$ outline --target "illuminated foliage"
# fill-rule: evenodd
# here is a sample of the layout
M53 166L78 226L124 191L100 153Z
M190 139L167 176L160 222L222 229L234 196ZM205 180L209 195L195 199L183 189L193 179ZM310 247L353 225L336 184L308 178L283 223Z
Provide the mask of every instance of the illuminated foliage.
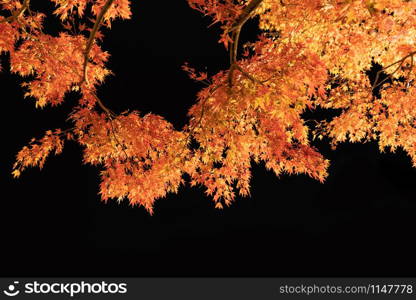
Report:
M96 90L111 72L105 67L109 54L100 47L101 26L110 27L115 18L131 18L129 0L50 0L57 6L54 12L63 26L57 37L44 33L42 23L45 15L31 10L29 0L0 0L0 52L9 52L11 71L25 78L25 96L35 99L37 107L60 105L69 91L79 91L79 101L70 116L73 125L70 129L49 131L39 140L34 139L18 153L12 174L17 177L29 166L42 166L50 152L61 153L65 139L75 141L83 147L84 162L101 167L101 196L103 200L128 198L131 204L143 205L151 214L155 199L163 197L169 192L177 192L187 173L191 185L205 185L207 195L212 195L217 208L231 204L238 192L242 197L250 194L251 161L262 162L277 175L303 173L323 182L327 174L328 161L311 144L311 139L328 137L334 147L341 142L356 142L377 141L381 150L403 148L416 166L416 94L414 64L416 27L416 2L406 0L188 0L189 6L209 16L223 29L218 41L229 51L230 67L210 77L185 64L183 68L193 80L208 84L198 94L197 101L189 110L189 122L180 132L160 116L149 114L143 115L136 111L114 114L96 95ZM241 46L239 41L240 33L249 18L259 18L259 36L255 42ZM307 125L302 113L318 109L338 110L339 114L330 120L316 121L313 128ZM371 82L366 72L377 63L383 67ZM74 26L73 18L83 21Z

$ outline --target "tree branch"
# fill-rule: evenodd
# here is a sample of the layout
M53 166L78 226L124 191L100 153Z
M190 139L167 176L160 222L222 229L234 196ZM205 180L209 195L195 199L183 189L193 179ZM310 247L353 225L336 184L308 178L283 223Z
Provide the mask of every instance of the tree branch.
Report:
M235 64L233 65L235 66L234 68L240 71L243 75L244 76L246 77L255 83L262 85L265 85L263 84L269 80L263 81L261 81L256 78L247 72L242 69L239 65Z
M252 0L246 7L240 15L236 20L233 25L228 31L229 32L236 30L246 23L251 16L253 11L260 5L263 0Z
M237 59L239 39L242 27L248 20L252 15L253 11L260 5L263 0L252 0L246 7L240 15L236 20L232 26L227 32L232 32L231 40L232 40L230 51L230 67L228 75L228 84L231 89L233 83L232 81Z
M102 9L97 17L96 21L94 24L93 28L90 33L86 46L84 54L83 72L83 76L80 85L85 81L88 85L87 73L87 69L89 53L91 49L97 33L99 28L101 25L105 14L108 10L114 1L115 0L107 0Z
M102 23L105 14L108 10L114 1L115 0L107 0L100 12L98 16L90 33L86 46L84 54L84 61L83 65L82 78L79 84L81 86L85 81L89 86L87 75L87 71L89 56L89 52L90 52L98 30ZM109 116L110 120L116 116L110 109L106 107L100 99L94 94L96 100L101 109Z
M411 67L414 67L413 66L413 57L416 53L416 51L412 51L414 52L411 52L407 55L400 59L387 66L382 68L381 70L377 71L375 80L372 86L372 91L383 83L389 78L393 78L392 77L400 68L403 64L406 59L410 57L411 59ZM395 65L398 64L400 65L390 74L385 79L380 82L378 82L380 74L387 69ZM408 75L410 75L411 69L410 67L410 69Z
M94 94L96 93L92 93L97 102L100 107L108 116L110 120L111 120L116 117L115 113L113 112L103 104L103 102L99 99L97 95Z

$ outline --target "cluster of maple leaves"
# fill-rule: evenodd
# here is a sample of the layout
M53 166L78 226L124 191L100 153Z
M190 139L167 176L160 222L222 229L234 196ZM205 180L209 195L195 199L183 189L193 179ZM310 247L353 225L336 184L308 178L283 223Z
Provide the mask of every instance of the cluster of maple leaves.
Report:
M206 82L207 86L198 93L196 102L189 110L189 122L180 132L160 116L152 114L142 115L138 112L115 114L96 96L96 90L111 71L105 67L109 54L100 47L101 26L109 27L115 18L131 18L129 0L51 0L56 6L54 13L62 23L62 30L56 37L43 32L44 13L32 11L29 0L0 0L0 52L9 52L11 71L25 78L25 96L35 99L37 107L62 104L68 91L79 91L79 101L70 116L74 127L47 131L43 138L33 140L18 153L13 173L17 178L26 167L42 166L50 153L60 154L65 140L75 141L83 147L84 163L102 166L100 192L103 200L128 198L131 204L140 204L152 213L154 201L170 192L177 192L180 185L184 183L184 173L189 175L191 185L204 185L219 209L233 202L236 192L245 197L250 191L250 163L262 161L278 175L282 173L304 173L321 181L325 179L329 162L310 144L311 139L328 137L333 145L346 141L355 142L378 141L380 150L402 148L408 153L416 167L416 115L414 59L416 52L416 2L406 0L188 0L190 7L212 17L214 23L221 24L222 33L219 40L230 53L230 67L209 78L186 64L183 68L193 80ZM318 108L337 110L339 115L329 120L317 121L313 129L308 127L302 115L305 111ZM239 35L247 20L256 17L259 21L259 36L256 42L239 46ZM366 73L375 62L383 67L371 83ZM74 28L69 21L75 17L82 21Z

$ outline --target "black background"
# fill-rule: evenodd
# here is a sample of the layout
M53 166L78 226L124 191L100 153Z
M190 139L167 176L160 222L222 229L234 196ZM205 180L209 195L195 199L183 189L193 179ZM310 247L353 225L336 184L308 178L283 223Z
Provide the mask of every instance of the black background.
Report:
M61 107L35 109L33 99L24 99L19 77L8 72L8 55L2 55L3 71L0 75L0 86L2 106L1 129L1 177L0 224L2 256L0 270L1 276L415 276L415 247L416 173L408 156L403 152L380 154L376 144L343 144L333 152L326 143L314 143L331 162L330 173L324 185L305 176L282 176L278 178L262 166L253 164L252 194L251 198L238 198L231 207L217 211L210 199L204 196L203 189L182 187L179 193L156 201L154 216L150 216L143 208L129 206L127 201L102 203L98 195L98 168L81 164L81 148L74 143L67 143L62 155L49 158L43 170L29 169L18 179L13 179L10 174L15 155L33 137L41 137L45 130L71 126L64 121L76 101L70 97ZM132 20L115 22L111 31L106 31L103 47L112 54L108 67L115 72L100 89L99 95L110 108L117 112L132 109L160 114L180 129L186 122L186 112L196 99L196 94L202 86L190 80L180 67L186 61L211 75L228 67L227 54L218 41L219 28L215 26L207 28L211 20L190 9L185 1L134 1ZM255 39L255 20L243 32L243 41ZM56 30L53 20L49 20L49 29Z

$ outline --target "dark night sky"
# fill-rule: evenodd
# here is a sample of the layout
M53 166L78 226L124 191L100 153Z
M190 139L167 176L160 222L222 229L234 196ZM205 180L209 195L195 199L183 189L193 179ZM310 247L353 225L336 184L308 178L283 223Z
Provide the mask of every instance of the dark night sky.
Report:
M237 200L232 206L223 210L214 209L213 202L203 194L203 189L183 187L179 193L157 201L154 216L150 216L142 207L129 207L127 201L119 204L115 201L104 204L98 197L98 168L81 164L81 150L75 143L67 143L62 155L50 158L42 171L35 169L27 170L18 180L12 179L10 173L15 153L33 137L41 137L46 129L70 126L64 122L76 100L69 97L65 104L57 108L34 109L34 99L24 99L17 75L9 75L7 57L3 54L2 63L5 70L0 75L0 85L3 105L2 116L2 195L0 203L1 248L3 253L0 269L3 276L263 276L415 276L415 248L413 244L416 228L416 172L404 152L380 154L376 144L344 144L332 152L326 143L315 144L331 161L330 174L324 185L304 176L282 176L278 178L260 166L253 165L252 197ZM185 1L147 1L133 3L133 20L115 22L112 30L107 32L103 47L111 53L109 67L115 73L100 90L99 94L105 103L117 113L129 108L162 115L179 129L185 124L187 111L201 86L190 80L180 67L186 61L212 75L227 67L227 53L217 41L219 32L216 26L207 28L211 21L188 7ZM249 28L244 31L243 40L253 39L256 34Z

